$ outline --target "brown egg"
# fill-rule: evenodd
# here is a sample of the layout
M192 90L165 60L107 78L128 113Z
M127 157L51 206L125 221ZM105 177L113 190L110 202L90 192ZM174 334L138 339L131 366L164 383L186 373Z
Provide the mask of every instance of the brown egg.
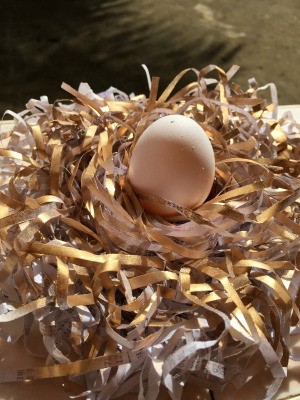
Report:
M170 115L160 118L154 122L142 133L133 150L128 172L128 177L134 190L140 192L161 197L182 206L194 209L203 203L211 191L215 174L215 167L214 152L208 137L200 125L190 118L182 115ZM155 204L149 201L140 200L146 212L168 218L178 215L175 210L164 205Z

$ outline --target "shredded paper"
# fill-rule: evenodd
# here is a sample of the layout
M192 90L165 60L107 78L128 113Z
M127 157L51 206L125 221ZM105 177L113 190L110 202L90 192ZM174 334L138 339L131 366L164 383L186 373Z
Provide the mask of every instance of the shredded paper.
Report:
M201 70L185 69L159 95L159 78L152 77L149 95L128 95L112 87L97 95L85 82L76 90L66 84L61 85L71 98L58 100L51 105L46 97L30 100L22 113L6 112L6 117L15 119L11 130L1 133L0 217L1 281L0 336L12 344L22 337L26 349L32 353L30 334L37 330L47 352L44 367L0 371L0 382L63 377L77 383L82 390L71 395L84 395L88 399L113 399L130 392L136 393L139 399L155 400L163 389L174 400L179 400L184 386L190 382L202 388L221 391L229 382L239 389L254 375L252 366L260 356L273 376L273 383L266 389L265 398L271 398L285 377L290 356L289 339L299 324L300 244L300 128L289 113L278 120L276 87L272 84L260 88L253 78L245 91L231 79L239 67L233 66L228 72L211 65ZM147 126L160 117L176 113L192 118L207 132L215 153L216 175L213 189L207 201L196 210L190 210L164 199L133 191L127 178L127 171L135 144ZM141 198L168 205L184 216L184 222L173 222L144 212L140 203ZM191 83L177 89L186 73L192 77ZM21 329L14 329L17 321Z

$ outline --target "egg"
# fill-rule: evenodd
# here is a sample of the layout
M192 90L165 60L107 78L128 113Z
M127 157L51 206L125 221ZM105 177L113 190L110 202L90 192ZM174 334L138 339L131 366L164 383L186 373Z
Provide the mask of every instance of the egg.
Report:
M133 149L128 170L128 178L134 191L161 197L177 204L194 210L203 203L209 195L214 181L215 171L215 162L213 149L209 139L202 127L194 119L181 115L170 115L159 118L144 130ZM178 212L170 207L142 199L141 202L146 212L168 218L176 216Z

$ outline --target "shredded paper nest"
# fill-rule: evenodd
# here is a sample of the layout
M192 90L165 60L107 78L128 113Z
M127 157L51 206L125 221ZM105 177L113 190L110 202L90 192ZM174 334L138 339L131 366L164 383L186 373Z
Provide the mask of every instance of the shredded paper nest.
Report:
M162 389L168 391L172 399L180 399L183 387L190 382L202 388L221 391L229 382L240 389L253 375L253 364L262 359L273 376L272 384L266 391L265 398L272 398L285 376L290 355L289 338L296 330L299 319L300 249L300 143L299 127L289 114L277 120L276 88L271 84L260 88L253 78L246 92L230 80L238 68L234 66L226 73L214 65L200 70L188 69L179 74L159 96L157 78L152 79L149 95L127 95L113 88L96 95L87 84L81 84L78 91L63 83L63 87L73 98L49 103L46 97L28 102L26 111L18 114L7 111L14 119L13 130L1 134L1 189L0 193L1 285L0 336L13 343L22 336L26 349L31 352L29 336L36 329L47 350L45 367L0 372L0 382L33 379L66 377L82 386L87 399L113 399L130 392L139 393L139 399L155 400ZM204 204L193 211L163 199L133 192L127 178L127 170L135 143L146 127L158 118L173 113L191 117L205 129L212 143L216 161L216 178L212 193ZM173 223L144 212L139 202L140 196L176 209L185 216L185 222ZM177 90L177 84L188 71L192 78L189 84ZM270 101L263 97L267 92Z

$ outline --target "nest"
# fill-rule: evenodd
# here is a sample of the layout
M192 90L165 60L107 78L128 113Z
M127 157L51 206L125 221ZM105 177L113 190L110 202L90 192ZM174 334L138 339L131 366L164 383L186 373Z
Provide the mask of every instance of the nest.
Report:
M183 386L190 382L202 388L222 390L230 380L238 389L253 376L253 365L259 357L271 372L273 380L265 395L266 399L276 392L285 376L290 354L288 342L299 321L300 171L299 127L289 114L277 120L276 87L271 84L260 88L252 78L246 91L230 80L238 68L234 65L227 73L214 65L201 70L189 69L182 71L158 97L158 78L152 78L149 95L127 95L114 88L96 95L87 84L81 84L78 91L65 84L61 86L74 97L49 104L47 97L29 101L24 112L17 114L7 111L14 119L14 128L1 135L1 211L0 228L1 250L1 295L0 336L14 343L21 335L26 345L31 332L37 328L47 350L47 362L44 367L0 372L0 382L19 380L65 377L84 385L86 399L112 399L131 391L139 393L140 399L156 399L163 386L174 399L180 399ZM211 195L197 210L186 209L168 200L133 192L126 175L133 147L146 127L159 117L175 113L188 116L201 125L211 139L216 161L216 179ZM139 201L140 197L172 207L184 216L185 222L175 223L145 213ZM194 81L176 91L177 84L188 71L194 75ZM22 325L15 335L11 327L16 320ZM270 87L270 101L259 95Z

